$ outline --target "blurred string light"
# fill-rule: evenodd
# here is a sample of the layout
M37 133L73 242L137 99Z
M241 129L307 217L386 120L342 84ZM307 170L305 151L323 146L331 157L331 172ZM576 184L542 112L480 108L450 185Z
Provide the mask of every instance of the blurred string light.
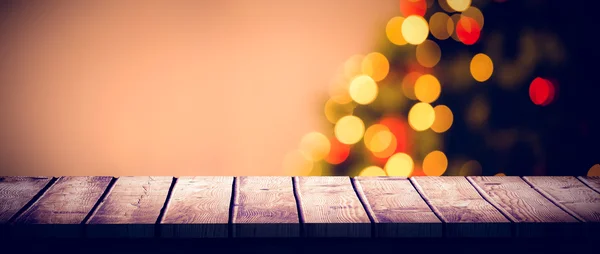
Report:
M532 31L524 30L519 37L519 51L515 59L503 59L503 35L496 33L488 33L484 42L479 40L486 21L481 8L485 2L466 0L399 0L399 13L385 24L385 36L390 46L399 50L385 48L381 51L352 55L341 66L332 80L329 92L330 97L324 104L324 116L334 129L329 136L319 132L310 132L301 139L298 149L292 151L284 157L284 169L295 174L325 174L329 166L333 167L335 173L340 170L363 176L409 176L420 175L437 176L446 174L461 175L480 175L484 172L479 161L462 156L450 161L443 150L443 134L449 131L456 121L464 121L469 128L483 135L497 135L496 139L486 137L486 143L499 151L510 148L515 142L516 138L503 135L503 131L490 131L487 126L491 110L490 101L481 93L466 101L458 120L450 107L437 103L445 90L451 93L464 92L476 86L476 82L484 82L494 79L494 83L506 88L529 82L529 96L534 105L545 106L555 100L557 87L554 80L538 77L530 81L536 63L542 58L552 63L559 63L564 57L564 52L555 36L549 34L533 35ZM452 61L443 61L440 41L451 38L464 46L482 43L482 51L474 54L466 51L449 52L443 57ZM588 175L599 175L600 165L595 165L589 170ZM506 174L501 170L496 170L498 177ZM440 9L432 7L436 2Z

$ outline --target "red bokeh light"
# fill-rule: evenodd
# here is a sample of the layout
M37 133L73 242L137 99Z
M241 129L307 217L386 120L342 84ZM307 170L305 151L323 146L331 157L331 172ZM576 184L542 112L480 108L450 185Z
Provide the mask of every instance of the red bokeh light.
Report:
M427 5L426 0L400 0L399 7L400 5L400 10L401 14L405 17L407 17L411 15L415 15L424 16L426 12L427 8Z
M407 123L405 120L397 116L388 116L380 119L380 124L382 124L389 128L392 133L396 138L397 144L396 149L394 153L403 152L407 152L409 147L408 140L409 140L408 136L407 127L408 129Z
M554 84L550 81L540 77L536 77L531 83L529 89L529 95L532 102L537 105L544 106L550 104L554 100L555 94L555 88Z
M331 164L337 165L343 162L348 158L350 151L350 146L342 143L337 140L337 139L333 137L331 138L330 139L330 151L328 155L325 159L325 161Z
M474 18L466 17L466 16L462 16L457 23L456 28L456 34L461 42L467 45L472 45L477 42L480 36L481 27Z

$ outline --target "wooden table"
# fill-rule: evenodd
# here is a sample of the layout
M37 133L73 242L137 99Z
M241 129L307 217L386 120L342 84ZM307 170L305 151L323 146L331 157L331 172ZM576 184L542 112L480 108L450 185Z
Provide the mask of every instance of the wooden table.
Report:
M600 177L549 177L543 176L521 177L414 177L410 178L386 177L187 177L148 176L118 177L90 176L86 177L0 177L0 220L3 238L57 237L98 238L249 238L257 237L310 238L346 237L361 238L471 238L502 237L506 238L535 237L599 237L600 207Z

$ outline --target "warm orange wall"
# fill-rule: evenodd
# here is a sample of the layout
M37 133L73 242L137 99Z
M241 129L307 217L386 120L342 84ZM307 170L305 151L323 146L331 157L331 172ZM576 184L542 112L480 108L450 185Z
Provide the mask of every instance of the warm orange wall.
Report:
M304 133L319 128L323 93L336 68L351 54L368 52L384 30L385 21L397 12L397 0L288 0L166 1L23 1L9 15L4 10L0 45L0 175L280 175L283 155L295 146Z

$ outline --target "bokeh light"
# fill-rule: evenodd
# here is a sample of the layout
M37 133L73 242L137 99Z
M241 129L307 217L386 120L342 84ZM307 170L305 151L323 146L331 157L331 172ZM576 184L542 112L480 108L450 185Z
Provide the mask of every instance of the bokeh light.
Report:
M422 16L412 15L406 18L402 24L402 34L406 41L411 44L416 45L420 44L425 41L427 37L429 32L429 28L426 20Z
M596 164L594 165L588 170L587 175L588 176L600 176L600 164Z
M379 121L380 124L387 126L397 140L397 146L395 152L406 152L410 149L409 142L410 140L408 123L407 125L405 118L398 116L386 116Z
M459 175L464 176L474 176L481 175L482 173L482 167L480 163L478 161L474 160L469 160L460 168Z
M537 105L544 106L550 104L554 100L555 92L555 88L552 82L546 79L540 77L536 77L531 83L529 89L529 95L532 102Z
M484 82L490 78L493 72L494 67L491 58L485 54L481 53L475 55L472 59L470 63L470 72L474 79L480 82Z
M403 78L401 86L402 86L402 90L405 96L410 99L413 100L417 100L415 93L414 87L417 79L422 76L422 74L418 72L410 72Z
M436 77L430 74L425 74L418 78L415 83L414 89L416 98L422 102L430 103L436 100L439 96L441 92L441 87L440 83Z
M393 134L391 132L388 127L382 124L375 124L367 128L365 132L363 140L366 148L374 153L378 153L383 151L389 147L391 143L393 138Z
M359 176L384 176L386 175L385 171L381 168L377 166L371 166L364 168L359 174Z
M302 137L300 142L299 149L303 154L307 158L313 161L319 161L325 158L329 154L330 150L330 144L329 140L326 136L319 132L310 132Z
M355 116L349 115L350 116L345 116L340 119L335 125L334 130L335 136L341 143L350 145L359 142L364 134L365 128L363 121L359 118Z
M452 126L453 120L453 114L449 107L448 107L444 105L438 105L434 107L435 117L435 119L431 127L432 130L437 133L442 133L446 131Z
M398 143L397 139L395 135L391 135L391 139L388 146L383 150L377 152L371 151L374 157L380 159L385 159L389 157L395 153L398 149Z
M453 10L458 12L462 12L469 8L471 4L471 0L447 0L447 3L449 7Z
M411 15L413 15L424 16L426 12L427 8L427 2L424 0L400 0L399 2L400 12L403 16L407 17Z
M283 168L286 175L290 176L294 176L298 175L303 176L308 175L312 171L314 163L308 158L299 150L293 150L285 155L283 162Z
M344 67L344 75L346 79L346 80L350 80L356 76L362 74L362 66L363 60L365 56L358 54L352 56L344 62L343 69Z
M446 12L451 13L456 11L452 9L448 4L447 0L438 0L438 3L441 8Z
M448 166L448 161L446 155L442 152L437 150L431 152L425 156L424 160L422 165L424 173L429 176L439 176L443 175L446 170Z
M404 153L396 153L389 158L385 166L385 172L390 176L402 176L409 177L413 171L414 167L414 163L412 159L408 154Z
M450 37L454 31L454 23L450 17L446 13L440 12L436 12L430 17L429 22L429 26L431 34L436 38L440 40L444 40Z
M362 62L362 72L367 75L369 75L372 79L376 81L380 81L384 79L388 75L389 69L389 62L387 58L381 53L377 52L372 52L365 56Z
M490 108L489 104L486 99L481 96L476 96L469 105L467 109L466 116L466 120L469 126L474 129L478 129L484 126L489 118Z
M369 76L365 75L361 75L354 78L351 82L349 88L349 92L350 96L356 103L364 105L368 104L375 100L377 96L378 92L378 88L376 82Z
M474 6L471 6L461 13L462 16L464 16L472 18L476 21L480 28L481 29L483 29L484 23L484 17L482 12L481 11L481 10Z
M506 176L506 174L504 173L498 173L493 176Z
M415 104L410 110L408 116L409 125L416 131L423 131L431 127L435 119L435 112L432 106L427 103L421 102Z
M439 46L433 40L427 40L420 44L416 46L416 58L418 63L424 67L430 68L435 66L440 60L441 56L441 50Z
M343 162L348 158L350 151L350 146L342 143L340 142L335 138L331 138L329 139L330 145L330 151L327 157L325 157L325 161L331 164L335 165L339 164Z
M402 24L406 18L398 16L394 17L389 20L386 26L386 34L389 41L398 46L406 45L407 43L402 34Z
M481 29L479 25L475 19L465 16L461 16L457 23L456 28L456 34L459 40L466 45L472 45L477 42L480 36Z

